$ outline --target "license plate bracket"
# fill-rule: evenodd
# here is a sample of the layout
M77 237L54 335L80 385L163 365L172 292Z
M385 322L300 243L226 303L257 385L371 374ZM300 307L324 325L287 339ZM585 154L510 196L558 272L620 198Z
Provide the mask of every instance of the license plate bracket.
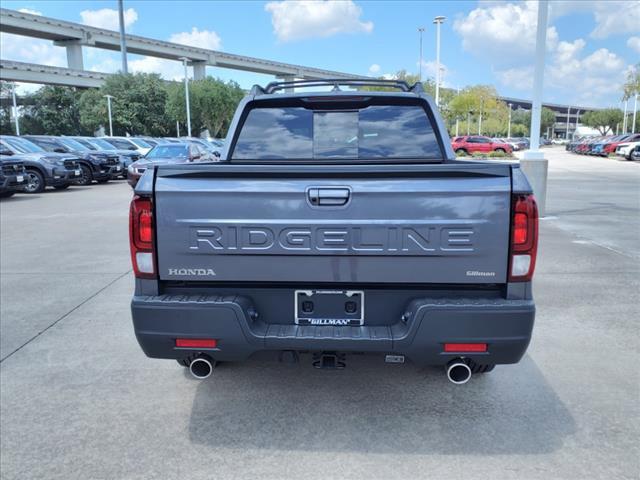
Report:
M294 295L294 306L295 324L300 325L353 326L360 326L364 324L364 292L356 290L295 290Z

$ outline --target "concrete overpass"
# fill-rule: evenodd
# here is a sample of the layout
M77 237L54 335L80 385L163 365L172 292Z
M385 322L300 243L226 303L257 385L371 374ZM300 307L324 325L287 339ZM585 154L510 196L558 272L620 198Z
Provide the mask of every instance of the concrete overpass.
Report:
M82 87L100 87L109 74L103 73L34 64L14 61L0 60L0 79L8 81Z
M126 34L127 53L180 61L184 57L188 58L194 70L194 79L205 78L205 66L211 66L273 75L279 78L294 79L362 78L363 76L279 62L183 45L134 35ZM54 45L67 48L67 68L82 73L86 77L92 73L84 70L82 46L84 46L120 52L120 40L118 32L21 12L8 9L0 9L0 31L7 33L53 41ZM28 81L35 83L49 83L45 80L53 78L49 72L37 72L32 68L29 75L23 74L29 80L19 80L15 78L6 78L7 80ZM69 80L75 76L70 73ZM81 81L80 75L74 77ZM77 86L95 86L82 84Z

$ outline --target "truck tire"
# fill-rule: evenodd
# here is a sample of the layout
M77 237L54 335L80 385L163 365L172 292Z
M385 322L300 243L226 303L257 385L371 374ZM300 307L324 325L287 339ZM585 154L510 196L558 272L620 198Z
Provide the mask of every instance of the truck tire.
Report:
M76 181L75 179L75 183L79 185L86 186L91 185L91 184L93 180L93 176L91 170L88 166L82 164L79 166L81 171L81 176Z
M40 193L44 191L46 186L44 177L38 170L32 169L28 169L26 173L27 181L24 191L26 193Z

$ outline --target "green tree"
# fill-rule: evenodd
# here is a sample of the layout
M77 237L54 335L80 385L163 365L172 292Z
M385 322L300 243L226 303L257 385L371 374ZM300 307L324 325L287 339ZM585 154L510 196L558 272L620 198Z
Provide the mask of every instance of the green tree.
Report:
M21 133L59 135L75 135L85 133L80 123L79 104L80 91L73 87L68 87L45 85L32 94L24 96L23 114L21 118Z
M419 74L412 74L403 69L395 73L392 78L382 77L378 77L378 80L396 80L405 81L410 86L412 86L419 81ZM433 78L428 77L422 79L421 83L425 92L433 97L435 96L435 82ZM373 86L365 86L360 89L366 91L398 91L394 88Z
M190 81L189 86L189 94L192 134L197 135L204 130L208 130L210 135L215 137L225 136L233 115L238 104L245 94L236 82L231 81L227 82L209 77L200 80ZM172 122L178 121L186 124L186 113L184 85L180 83L174 83L167 86L167 96L166 111L167 115Z
M0 133L2 134L11 135L15 133L14 129L14 125L12 117L12 92L15 84L11 82L0 81L0 97L3 101L0 107Z
M542 134L546 133L547 129L552 127L555 123L556 119L556 115L554 111L546 107L543 107L541 113L541 132Z
M103 86L96 90L88 90L82 96L79 103L81 124L86 129L94 131L103 126L108 125L107 101L104 95L112 95L112 118L114 134L119 135L132 134L130 135L142 134L154 136L162 136L169 133L171 125L165 113L165 109L167 98L167 89L164 82L158 74L137 73L133 74L117 74L108 77Z
M623 111L616 108L610 108L608 109L596 110L587 112L581 116L581 123L597 130L603 135L607 134L610 131L614 131L617 124L623 121Z
M521 136L530 136L531 110L517 109L512 112L512 136L516 137ZM543 107L541 113L541 133L544 134L547 130L549 128L553 126L555 122L555 112L547 107Z
M637 63L634 68L630 70L628 74L627 79L623 87L623 100L626 100L640 93L640 63Z
M478 133L490 135L500 135L505 134L507 129L508 109L507 105L498 99L498 94L494 87L483 85L479 85L466 88L452 98L448 105L451 117L460 121L460 132L466 134L467 131L472 134ZM482 118L482 128L480 128L480 118Z

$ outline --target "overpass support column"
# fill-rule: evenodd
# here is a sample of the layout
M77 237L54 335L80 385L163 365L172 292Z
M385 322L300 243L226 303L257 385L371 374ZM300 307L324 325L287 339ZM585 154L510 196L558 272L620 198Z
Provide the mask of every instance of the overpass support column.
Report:
M194 80L201 80L205 78L206 76L206 63L204 62L193 62L192 65L193 65L194 77L193 75Z
M284 75L280 76L276 76L276 79L280 81L288 82L295 81L296 77L293 75ZM292 87L288 87L283 91L288 92L294 92L294 88Z
M54 41L54 45L57 46L63 47L66 49L67 61L67 67L71 69L80 70L84 70L83 62L83 58L82 43L77 40L70 40L66 41Z

